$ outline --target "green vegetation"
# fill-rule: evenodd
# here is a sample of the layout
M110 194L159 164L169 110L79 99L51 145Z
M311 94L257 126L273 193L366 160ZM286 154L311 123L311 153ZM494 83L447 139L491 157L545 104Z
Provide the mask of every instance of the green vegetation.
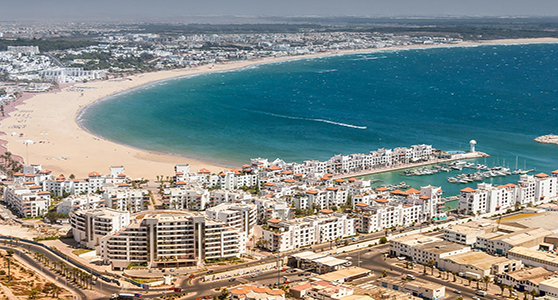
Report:
M66 219L69 217L68 214L59 213L54 210L50 210L44 217L50 221L51 223L55 223L57 220L62 219Z
M78 250L73 250L72 252L74 255L79 256L79 255L93 251L95 250L87 249L76 249Z

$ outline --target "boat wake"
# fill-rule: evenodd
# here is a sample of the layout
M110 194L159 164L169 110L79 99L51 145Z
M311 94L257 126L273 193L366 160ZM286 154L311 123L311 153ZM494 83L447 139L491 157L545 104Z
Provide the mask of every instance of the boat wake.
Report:
M318 71L316 72L320 74L324 73L335 72L339 70L337 69L329 69L331 70L326 70Z
M349 124L338 122L323 119L313 118L298 117L292 116L287 116L278 114L270 113L259 111L254 111L252 112L256 112L276 117L289 119L300 120L319 122L340 126L363 130L368 128L365 126L360 126Z

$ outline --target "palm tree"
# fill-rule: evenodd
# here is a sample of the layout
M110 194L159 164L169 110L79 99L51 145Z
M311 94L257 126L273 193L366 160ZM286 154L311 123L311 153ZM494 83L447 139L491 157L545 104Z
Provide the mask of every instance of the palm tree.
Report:
M467 276L467 278L469 285L470 287L471 285L471 281L472 283L473 278L469 276L468 278Z
M539 293L536 289L532 289L532 290L528 292L531 294L533 300L537 295L538 297Z
M502 283L498 285L500 287L502 296L504 295L504 290L506 289L506 285Z
M453 276L453 282L456 282L457 278L456 277L456 272L455 271L451 271L451 272Z
M427 263L428 267L432 268L431 269L431 276L433 276L434 267L436 264L437 263L433 260L429 260Z
M62 289L56 285L53 285L50 290L52 294L53 298L58 298L59 293L63 290Z
M511 297L514 289L514 286L512 285L506 285L507 290L508 288L509 293L509 297Z
M485 290L488 291L488 287L489 285L492 280L489 276L483 276L481 280L485 285Z

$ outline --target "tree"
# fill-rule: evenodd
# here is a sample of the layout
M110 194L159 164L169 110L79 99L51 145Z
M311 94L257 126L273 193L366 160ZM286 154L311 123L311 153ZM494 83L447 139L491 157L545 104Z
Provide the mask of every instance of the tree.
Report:
M514 287L513 285L506 285L506 289L507 288L509 292L509 296L511 297L513 293Z
M219 295L216 297L220 300L224 300L228 299L228 298L230 294L230 292L225 288L223 288L220 295Z
M386 244L388 241L386 237L384 236L380 238L379 241L380 244Z
M471 286L471 281L472 283L473 278L469 276L470 277L465 278L468 280L469 286Z
M489 276L483 276L481 280L482 280L482 281L485 285L485 290L488 291L488 287L491 282L492 282L492 278Z
M382 270L382 277L387 277L388 275L386 270Z
M28 299L32 300L37 298L39 293L39 289L38 288L35 288L31 289L31 290L28 295Z
M15 252L15 250L11 249L7 249L6 251L8 256L13 256L13 255Z
M431 269L431 275L433 276L434 267L436 264L435 260L429 260L427 263L428 267L432 268Z
M499 284L498 287L500 287L502 296L504 295L504 290L506 289L506 285L502 283L503 284Z

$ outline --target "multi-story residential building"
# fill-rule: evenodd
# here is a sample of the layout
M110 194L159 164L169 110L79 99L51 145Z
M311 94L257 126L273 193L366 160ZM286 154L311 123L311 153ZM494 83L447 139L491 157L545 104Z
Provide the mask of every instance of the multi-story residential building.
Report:
M253 204L237 204L233 203L227 204L224 203L207 209L205 212L208 218L222 221L228 226L237 229L245 234L247 238L250 235L257 221L257 207Z
M107 235L112 234L127 226L130 222L130 213L107 208L99 208L95 209L73 211L69 213L70 223L72 227L72 232L75 240L82 245L89 248L94 248L100 244L100 239Z
M215 260L223 258L238 257L245 252L245 239L240 238L242 233L220 221L209 220L201 213L178 211L158 211L136 215L133 223L119 231L102 238L100 250L103 262L107 264L111 264L114 269L121 270L125 268L131 263L145 264L151 267L161 267L170 266L174 267L200 265L204 260Z
M533 176L531 175L520 175L520 179L518 182L518 196L517 201L522 205L528 205L526 204L536 205L548 202L556 198L558 190L557 183L558 185L558 177L548 175L544 173L540 173Z
M135 189L131 189L128 184L119 184L119 188L108 188L103 192L102 196L105 201L106 208L107 207L122 211L138 212L146 209L146 204L148 204L150 200L150 197L147 190Z
M257 207L257 211L258 221L263 221L272 218L282 220L289 220L294 216L294 212L286 201L280 200L276 200L263 197L254 199L254 203L255 203Z
M266 248L272 251L284 251L291 250L317 243L322 243L332 241L356 234L355 225L355 220L344 214L334 213L330 210L324 210L319 215L302 218L286 221L282 221L275 219L268 220L267 226L264 226L262 232L262 239Z
M73 195L66 198L59 203L57 207L57 212L59 213L68 214L73 211L82 210L86 210L100 208L105 207L105 199L101 195L95 194L88 195Z
M206 189L199 187L187 187L185 182L178 182L176 187L168 188L164 189L163 200L163 204L171 209L186 209L201 210L206 207L210 200L210 192Z
M20 217L36 217L45 215L48 211L50 204L50 192L46 191L43 191L41 186L37 185L32 181L24 182L23 185L16 184L6 185L3 192L3 199L6 204L14 209Z

